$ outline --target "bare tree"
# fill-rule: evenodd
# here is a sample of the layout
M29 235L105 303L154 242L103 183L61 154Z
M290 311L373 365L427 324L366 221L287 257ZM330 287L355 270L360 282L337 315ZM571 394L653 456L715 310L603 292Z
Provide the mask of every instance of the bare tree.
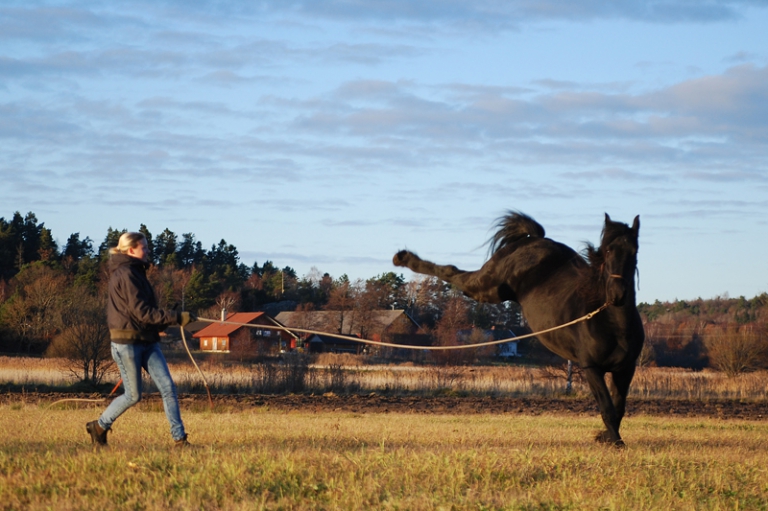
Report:
M652 345L646 340L644 343L639 356L635 364L640 367L648 367L655 362L655 352Z
M351 332L343 332L343 327L345 323L345 319L354 314L355 298L355 291L348 280L344 280L331 290L328 302L324 308L326 311L332 311L333 323L331 327L335 333L342 334L348 334Z
M459 344L460 332L471 329L471 324L468 319L469 309L467 302L462 296L456 295L448 300L442 316L435 326L434 335L438 346L455 346ZM432 359L439 365L466 365L474 360L475 354L470 350L457 350L435 351L431 352Z
M61 357L66 360L67 368L82 381L99 384L105 375L112 367L111 346L105 311L106 305L104 299L87 293L78 293L75 287L70 295L67 306L61 313L62 333L54 339L46 354L50 356Z
M768 350L764 330L752 324L739 327L733 324L711 327L705 335L704 342L712 365L730 377L759 368L764 362Z
M655 344L659 342L660 325L657 323L645 320L643 323L645 335L645 340L640 354L636 363L638 367L647 367L655 362Z
M28 353L32 351L33 346L41 341L35 338L33 334L32 316L29 305L20 295L15 295L3 305L3 322L8 326L15 343L24 351Z
M225 291L218 296L216 300L216 306L221 310L226 310L229 312L235 312L239 307L240 298L238 293L230 291Z
M325 328L322 321L321 315L312 313L314 312L314 305L311 303L305 303L297 306L295 313L296 320L293 325L296 329L317 331ZM310 338L312 334L304 332L305 333L297 333L304 343ZM305 348L309 348L308 344L305 344Z
M449 289L447 285L435 277L421 277L415 281L415 286L409 286L406 290L407 299L410 306L412 316L418 320L421 324L430 325L435 325L445 307L449 298L447 290Z
M160 308L171 308L175 305L186 306L184 298L185 288L191 277L191 270L185 269L176 269L171 265L166 265L159 267L153 265L147 273L147 276L151 283L158 299L158 304Z
M253 339L252 330L251 328L244 327L236 331L230 340L230 355L241 362L251 360L260 355L262 355L259 344Z
M49 342L55 331L56 326L55 321L63 289L66 288L67 280L64 274L40 263L36 263L26 267L14 278L13 283L16 290L14 294L3 307L4 313L4 320L16 337L20 347L23 351L30 352L37 346L44 346Z
M359 280L355 284L354 322L351 328L353 329L352 334L357 334L362 338L370 338L374 332L381 329L381 325L378 316L379 304L382 298L383 292L381 288Z

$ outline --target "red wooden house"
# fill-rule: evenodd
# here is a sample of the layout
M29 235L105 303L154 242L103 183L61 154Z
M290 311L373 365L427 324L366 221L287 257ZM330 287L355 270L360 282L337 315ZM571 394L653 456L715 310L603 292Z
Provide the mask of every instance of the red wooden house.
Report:
M297 336L283 330L277 329L259 328L258 325L271 326L284 326L279 322L263 312L228 313L225 322L212 323L192 335L199 340L199 347L201 351L224 353L234 351L259 352L290 351L296 347ZM244 324L257 326L242 326Z

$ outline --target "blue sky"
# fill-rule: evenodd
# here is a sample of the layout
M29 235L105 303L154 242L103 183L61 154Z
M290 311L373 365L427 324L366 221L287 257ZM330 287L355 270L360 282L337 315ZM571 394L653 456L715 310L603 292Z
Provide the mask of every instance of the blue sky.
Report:
M580 250L586 241L598 243L604 213L627 223L640 214L640 301L757 295L768 290L768 2L678 0L601 2L486 0L266 1L249 3L221 1L51 2L10 0L0 8L0 217L33 211L63 245L73 231L101 243L109 227L194 233L207 249L223 239L237 247L244 264L269 260L305 275L314 267L335 277L369 278L394 269L390 256L403 247L437 262L474 270L484 262L494 220L511 208L531 215L545 227L548 236Z

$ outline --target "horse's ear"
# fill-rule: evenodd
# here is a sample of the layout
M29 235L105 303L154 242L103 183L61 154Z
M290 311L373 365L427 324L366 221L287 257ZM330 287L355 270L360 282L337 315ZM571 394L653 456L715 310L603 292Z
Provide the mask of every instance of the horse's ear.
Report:
M611 219L607 212L605 214L605 223L606 225L611 222Z
M636 237L638 236L639 232L640 223L639 219L639 215L637 215L634 219L632 227L632 229Z

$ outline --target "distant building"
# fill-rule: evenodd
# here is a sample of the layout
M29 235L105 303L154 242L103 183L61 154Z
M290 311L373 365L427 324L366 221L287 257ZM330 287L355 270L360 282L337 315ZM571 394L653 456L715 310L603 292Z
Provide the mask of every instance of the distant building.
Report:
M270 352L289 351L296 348L298 337L284 330L264 328L259 328L258 325L284 327L280 322L262 312L227 313L225 321L212 323L193 334L193 337L199 340L199 350L208 352L225 353L239 350L243 352Z
M388 310L356 311L306 311L280 312L275 319L287 327L306 330L314 330L317 334L303 333L301 335L305 342L315 344L309 348L316 352L340 351L358 353L364 352L366 345L352 340L354 338L361 338L379 342L394 342L398 339L418 333L421 327L403 310ZM325 333L347 336L350 340L336 338L322 334Z
M310 353L345 353L358 354L366 351L366 345L358 341L358 337L347 336L341 337L332 336L321 334L311 334L304 340L304 345Z
M509 342L496 345L495 356L501 358L510 358L520 356L518 349L518 340L512 340ZM482 335L478 337L484 337L489 341L498 341L516 337L516 334L511 330L491 328L487 330L482 330ZM463 341L462 344L470 343L470 338L477 329L460 330L458 337Z

